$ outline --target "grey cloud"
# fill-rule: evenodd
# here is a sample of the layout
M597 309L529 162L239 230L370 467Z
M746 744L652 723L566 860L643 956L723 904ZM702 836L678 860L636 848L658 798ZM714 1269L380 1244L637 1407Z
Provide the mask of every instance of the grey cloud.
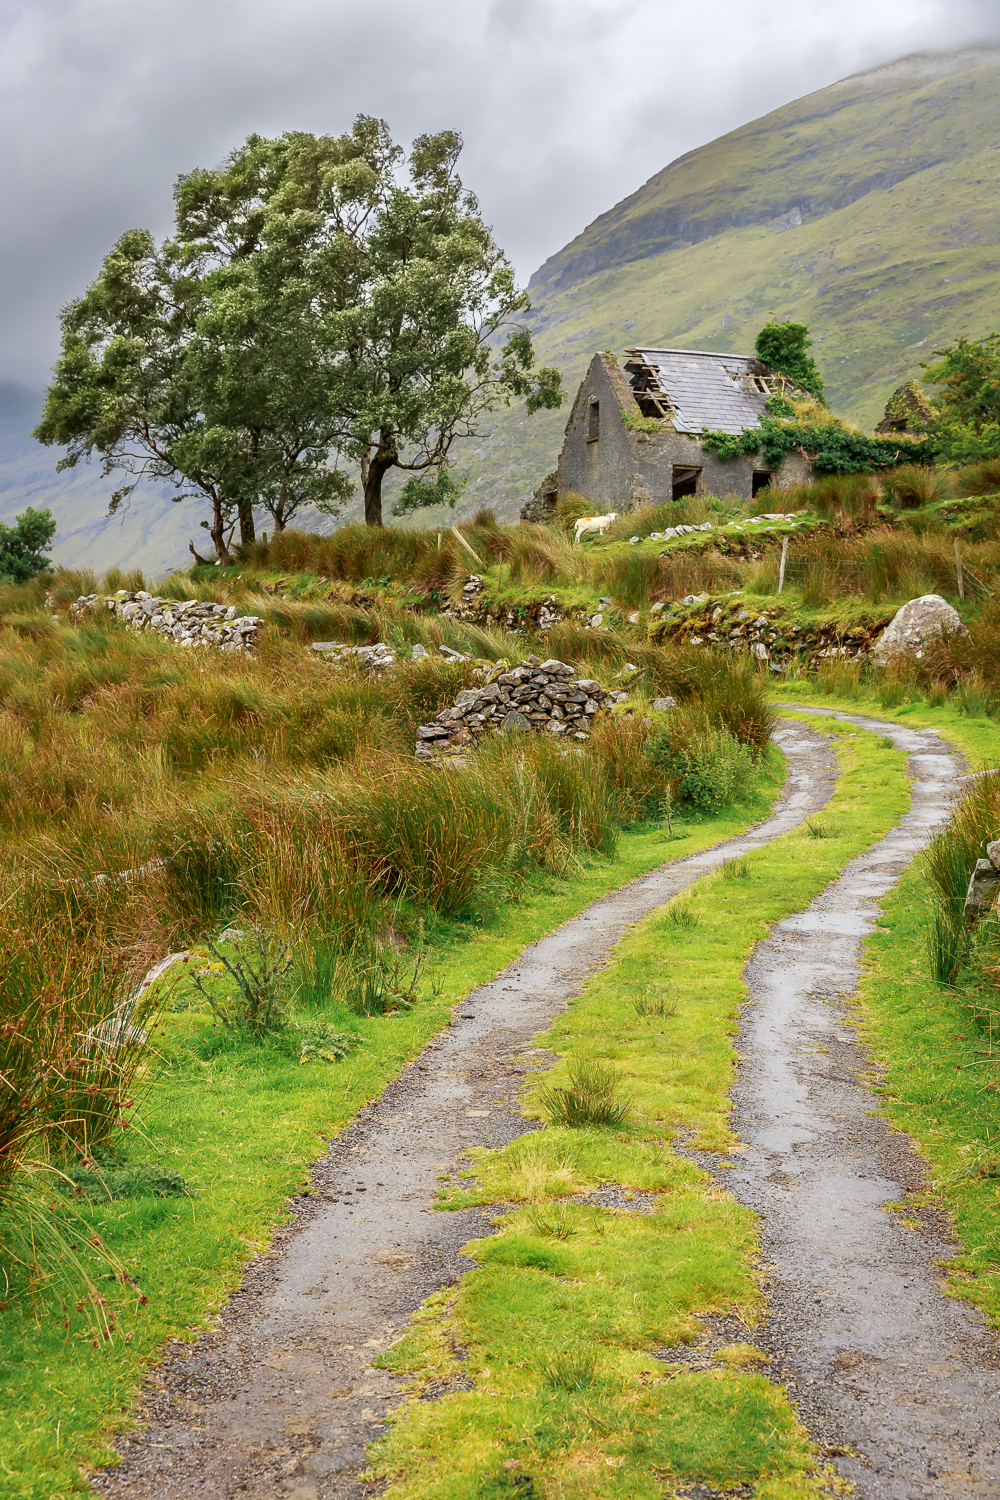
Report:
M0 128L5 142L0 177L0 269L6 294L0 340L0 377L40 385L58 347L58 308L85 287L118 234L137 223L167 233L172 182L181 171L219 161L251 131L341 131L359 111L383 115L404 143L421 131L456 126L467 141L462 172L524 277L588 223L676 156L753 117L847 74L919 49L950 49L997 33L995 4L938 0L705 0L496 0L480 7L461 0L390 0L364 6L335 0L35 0L7 7L0 19Z

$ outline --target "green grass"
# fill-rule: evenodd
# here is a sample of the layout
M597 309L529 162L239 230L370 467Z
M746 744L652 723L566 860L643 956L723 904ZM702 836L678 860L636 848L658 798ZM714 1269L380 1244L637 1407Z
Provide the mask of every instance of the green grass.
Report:
M414 1391L374 1455L373 1475L389 1480L385 1500L451 1500L504 1495L520 1474L523 1491L555 1500L660 1497L682 1481L725 1487L747 1482L767 1500L817 1494L825 1479L784 1392L754 1367L762 1358L744 1338L722 1350L710 1368L689 1371L656 1360L653 1350L693 1341L713 1314L740 1318L748 1339L763 1307L753 1259L758 1247L754 1216L670 1146L671 1141L722 1154L723 1164L740 1149L727 1120L735 1059L732 1043L744 994L741 972L755 944L783 917L806 906L851 858L882 836L908 805L904 756L884 751L875 737L823 722L836 735L840 777L826 816L831 837L816 841L800 828L771 844L737 880L719 870L686 893L698 928L671 922L669 906L644 919L618 945L613 965L588 982L581 997L539 1042L562 1055L557 1067L530 1082L523 1105L528 1116L544 1117L547 1096L589 1067L613 1068L632 1099L630 1123L619 1129L553 1125L496 1151L471 1151L472 1166L442 1190L441 1209L500 1202L517 1205L497 1221L499 1234L466 1247L479 1266L457 1287L433 1297L383 1364L411 1378ZM609 1182L656 1197L655 1212L633 1216L571 1200ZM431 1401L419 1399L429 1383L460 1375L474 1386ZM655 1003L661 996L675 1012L659 1016Z
M329 1007L321 1017L345 1031L360 1031L368 1040L342 1063L301 1065L281 1040L242 1043L214 1034L208 1009L185 1008L192 999L188 988L174 994L161 1025L156 1079L128 1146L131 1161L162 1163L181 1175L196 1196L185 1198L137 1198L81 1206L82 1219L119 1256L149 1301L132 1319L125 1338L94 1349L82 1324L66 1334L59 1309L15 1281L0 1319L0 1454L4 1496L38 1500L87 1490L77 1467L108 1462L111 1456L101 1433L128 1425L132 1396L144 1368L168 1338L189 1338L210 1324L249 1256L266 1247L275 1227L286 1220L285 1199L305 1182L309 1163L398 1072L446 1022L451 1009L471 988L494 977L520 950L605 893L660 864L731 837L766 813L778 784L765 782L752 802L705 821L676 825L672 839L659 825L643 825L622 835L617 860L575 862L570 879L538 878L520 903L502 905L491 925L441 921L431 935L436 947L420 984L426 998L411 1011L371 1019Z

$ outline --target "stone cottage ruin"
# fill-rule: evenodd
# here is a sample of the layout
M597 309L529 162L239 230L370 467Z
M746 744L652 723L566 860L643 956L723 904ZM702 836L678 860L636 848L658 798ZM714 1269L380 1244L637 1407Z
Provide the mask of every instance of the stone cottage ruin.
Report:
M761 453L724 460L703 446L699 436L706 429L736 434L757 425L769 396L781 392L785 382L757 358L686 350L637 348L627 351L624 372L608 354L596 353L579 390L567 427L557 472L558 492L576 492L591 502L596 512L626 511L646 503L658 504L700 493L737 495L750 500L766 487L780 488L812 479L811 466L802 455L788 455L777 470L766 467ZM635 430L651 425L642 418L657 420L656 430Z

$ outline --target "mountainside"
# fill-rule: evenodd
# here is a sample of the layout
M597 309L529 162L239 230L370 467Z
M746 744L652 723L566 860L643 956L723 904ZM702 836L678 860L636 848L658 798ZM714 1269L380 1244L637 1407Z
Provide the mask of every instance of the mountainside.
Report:
M1000 326L1000 228L996 208L1000 181L1000 48L902 60L812 94L679 159L606 214L540 268L530 283L533 306L530 322L539 358L561 367L570 400L595 349L619 352L633 343L750 353L757 328L770 316L808 323L833 408L867 428L875 424L894 386L917 375L934 347L963 333L978 336ZM490 504L508 518L556 461L567 408L529 418L516 408L501 414L472 464L474 504Z
M870 429L896 384L916 376L935 347L964 333L976 337L1000 327L1000 47L906 58L811 94L678 159L595 222L543 265L531 280L531 326L539 359L562 369L569 402L595 349L620 351L634 343L748 353L759 326L770 316L808 323L833 408ZM124 521L104 514L113 484L92 467L57 476L57 451L40 448L29 436L42 398L15 387L0 388L0 521L29 505L50 506L59 523L54 554L58 561L96 567L141 566L154 574L189 560L187 538L202 536L198 502L174 504L166 490L138 495ZM569 408L527 417L520 403L495 415L488 434L456 455L471 480L457 515L488 505L509 520L556 461Z
M38 420L42 403L42 395L9 383L0 383L0 521L9 523L26 508L50 509L58 524L52 555L56 563L103 573L112 568L146 568L155 576L192 562L187 547L191 537L201 552L212 550L198 541L206 535L198 529L203 510L193 501L174 502L164 487L145 486L124 514L110 517L106 514L110 496L119 480L101 477L99 464L82 465L67 473L55 472L61 450L42 447L29 436Z

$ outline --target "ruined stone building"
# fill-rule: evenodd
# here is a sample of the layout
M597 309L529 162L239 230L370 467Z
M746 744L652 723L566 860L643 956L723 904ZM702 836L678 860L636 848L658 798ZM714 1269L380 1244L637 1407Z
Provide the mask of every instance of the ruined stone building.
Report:
M781 391L783 381L756 358L696 351L638 348L627 351L624 372L607 354L596 354L580 387L570 418L558 466L558 492L576 492L592 503L596 512L625 511L647 503L664 503L694 494L735 494L749 500L765 489L809 481L813 475L807 459L789 454L776 471L766 468L761 453L724 460L701 445L700 434L706 429L737 434L757 424L769 396ZM656 418L656 430L634 430L629 424L643 418Z

